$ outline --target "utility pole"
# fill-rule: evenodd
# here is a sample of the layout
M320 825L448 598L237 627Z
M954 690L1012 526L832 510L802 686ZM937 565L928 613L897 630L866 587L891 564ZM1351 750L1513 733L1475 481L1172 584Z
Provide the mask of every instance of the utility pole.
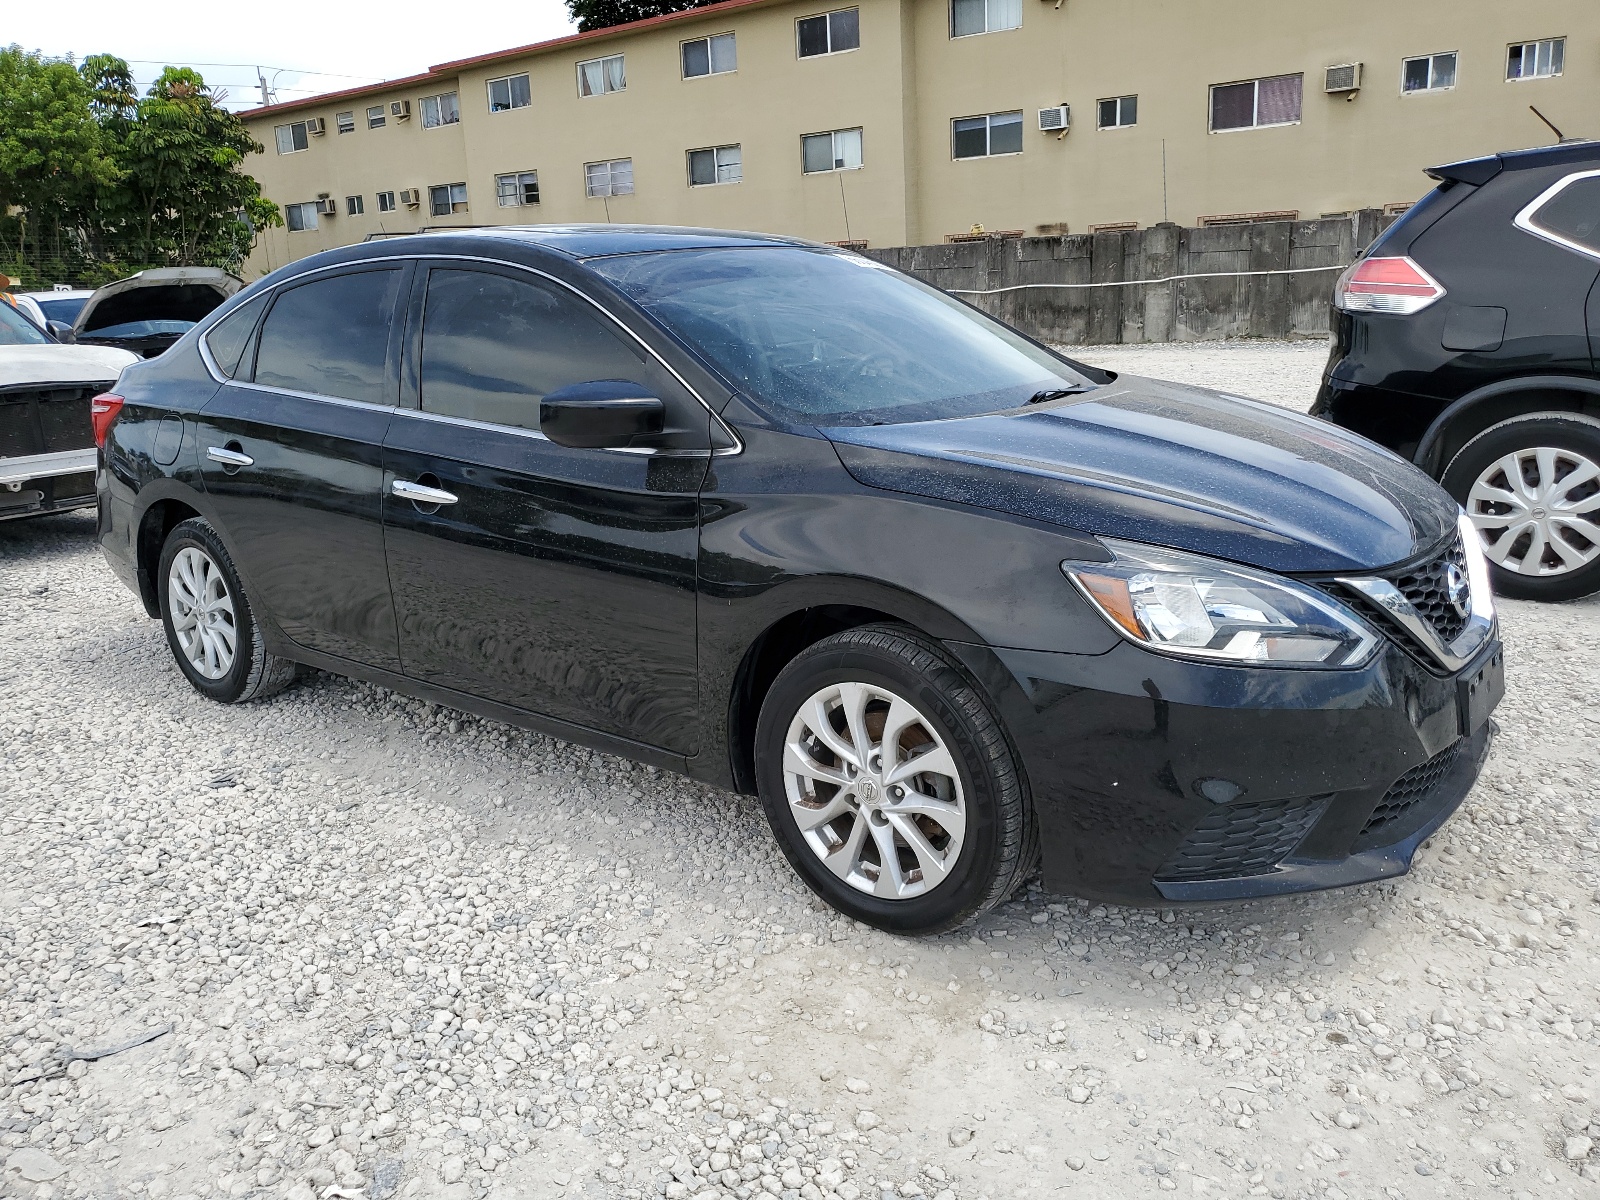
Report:
M263 106L271 105L272 101L270 91L262 68L258 66L257 71Z

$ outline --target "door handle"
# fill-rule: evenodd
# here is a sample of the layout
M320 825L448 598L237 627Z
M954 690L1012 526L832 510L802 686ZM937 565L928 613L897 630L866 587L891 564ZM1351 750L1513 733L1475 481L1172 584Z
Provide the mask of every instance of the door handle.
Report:
M450 492L412 482L397 479L392 482L391 490L394 495L420 504L431 505L443 505L457 503L458 496Z
M253 458L241 452L222 447L211 446L207 449L205 457L226 467L240 468L254 465Z

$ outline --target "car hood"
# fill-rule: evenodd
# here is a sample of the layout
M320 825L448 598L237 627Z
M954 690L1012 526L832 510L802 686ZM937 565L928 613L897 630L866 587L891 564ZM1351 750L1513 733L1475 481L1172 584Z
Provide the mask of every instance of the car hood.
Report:
M1365 571L1405 561L1434 546L1456 527L1456 503L1423 472L1373 443L1323 422L1263 403L1157 380L1124 376L1087 394L1033 410L950 420L824 430L850 474L864 485L1011 513L1089 533L1196 552L1282 573Z
M116 380L125 366L140 360L139 356L128 351L110 347L43 344L19 346L0 346L0 387L63 383L96 383Z
M177 267L151 269L101 287L89 297L75 319L73 327L75 335L92 337L96 330L138 321L179 320L198 322L244 286L241 280L221 269L209 267Z

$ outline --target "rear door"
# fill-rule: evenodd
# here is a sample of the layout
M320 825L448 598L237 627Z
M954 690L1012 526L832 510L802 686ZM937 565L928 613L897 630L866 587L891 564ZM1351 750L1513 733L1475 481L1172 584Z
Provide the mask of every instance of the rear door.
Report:
M245 349L235 378L223 386L197 419L204 486L252 597L292 641L312 650L389 670L399 670L398 641L384 553L382 444L398 395L398 358L411 265L402 263L346 268L287 285L273 297L257 332Z
M385 445L387 547L405 672L414 677L683 755L697 746L695 585L698 491L709 461L708 413L675 378L599 308L564 286L534 273L438 264L417 279L407 370L408 403L395 414ZM669 436L656 452L634 453L560 447L538 432L539 399L557 388L598 379L627 379L644 385L667 404ZM393 494L394 485L434 489L440 504Z

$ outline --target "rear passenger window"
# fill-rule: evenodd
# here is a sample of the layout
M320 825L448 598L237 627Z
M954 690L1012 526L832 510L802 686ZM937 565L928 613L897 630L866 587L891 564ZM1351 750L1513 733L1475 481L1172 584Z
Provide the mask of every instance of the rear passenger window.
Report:
M1591 175L1575 179L1531 214L1528 220L1537 230L1576 245L1600 257L1600 176Z
M381 405L395 403L387 383L387 353L391 326L395 318L398 287L404 273L400 270L388 269L335 276L300 285L280 293L262 325L253 378L257 384Z
M205 342L218 369L226 376L233 377L237 370L241 356L267 298L265 293L241 305L211 328L205 335Z
M420 370L421 408L426 412L513 427L538 429L540 399L548 393L573 384L604 379L630 379L663 396L655 366L621 339L585 301L539 284L489 272L442 269L430 272L424 310Z

